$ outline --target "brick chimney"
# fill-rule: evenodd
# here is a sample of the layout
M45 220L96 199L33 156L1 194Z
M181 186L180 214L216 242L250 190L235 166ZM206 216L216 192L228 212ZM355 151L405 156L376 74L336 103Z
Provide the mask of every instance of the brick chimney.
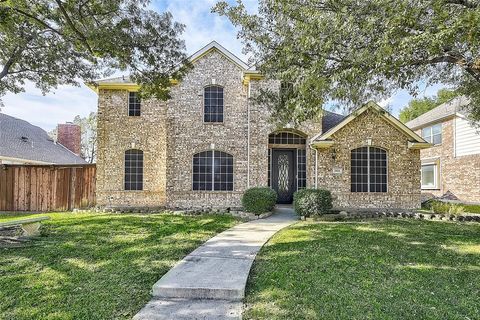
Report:
M79 125L73 124L72 122L68 122L64 124L58 124L57 129L57 142L61 144L68 149L80 157L81 151L81 129Z

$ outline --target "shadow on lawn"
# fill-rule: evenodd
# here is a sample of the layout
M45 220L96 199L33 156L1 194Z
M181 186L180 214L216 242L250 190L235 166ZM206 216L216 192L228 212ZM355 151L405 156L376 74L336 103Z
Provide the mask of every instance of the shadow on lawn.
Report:
M300 223L276 235L262 250L256 260L248 282L245 319L448 319L480 319L480 312L478 308L480 259L480 226L439 222L382 220L363 223Z
M52 219L47 223L36 246L17 249L5 249L1 251L0 262L0 315L9 319L40 319L44 318L73 319L129 319L149 300L151 287L173 264L216 233L234 225L234 219L227 217L186 217L162 215L141 216L137 215L90 215L74 217Z

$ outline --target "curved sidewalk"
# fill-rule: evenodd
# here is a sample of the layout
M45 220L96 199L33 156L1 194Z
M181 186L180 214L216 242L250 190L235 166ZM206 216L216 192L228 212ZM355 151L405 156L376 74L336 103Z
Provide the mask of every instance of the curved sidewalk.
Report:
M188 255L162 277L153 287L153 298L133 319L138 320L195 319L211 320L216 319L241 319L242 303L245 293L245 288L250 269L257 253L270 237L283 228L295 222L296 217L291 207L283 206L278 206L271 217L241 224L225 231L212 238Z

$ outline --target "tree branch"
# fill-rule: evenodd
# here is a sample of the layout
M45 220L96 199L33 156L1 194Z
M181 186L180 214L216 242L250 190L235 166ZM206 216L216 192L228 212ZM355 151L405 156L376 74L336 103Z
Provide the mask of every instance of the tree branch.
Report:
M59 35L63 36L59 31L51 26L47 23L28 13L20 9L11 7L10 9L16 11L16 12L25 16L39 23L43 26L50 30L51 30Z
M89 51L92 55L94 53L86 38L84 34L78 30L73 22L70 18L61 1L59 0L55 0L62 14L66 20L68 24L77 35L78 35Z

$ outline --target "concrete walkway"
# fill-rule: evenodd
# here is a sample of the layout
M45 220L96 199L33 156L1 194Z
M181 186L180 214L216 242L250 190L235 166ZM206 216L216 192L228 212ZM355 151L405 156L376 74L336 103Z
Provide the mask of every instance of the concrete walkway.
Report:
M272 216L266 219L256 220L238 225L217 235L206 242L187 256L161 278L153 287L153 298L134 318L135 320L198 319L210 320L217 319L241 319L242 303L245 293L245 288L250 269L257 253L273 234L292 223L297 219L291 207L283 206L278 206Z

